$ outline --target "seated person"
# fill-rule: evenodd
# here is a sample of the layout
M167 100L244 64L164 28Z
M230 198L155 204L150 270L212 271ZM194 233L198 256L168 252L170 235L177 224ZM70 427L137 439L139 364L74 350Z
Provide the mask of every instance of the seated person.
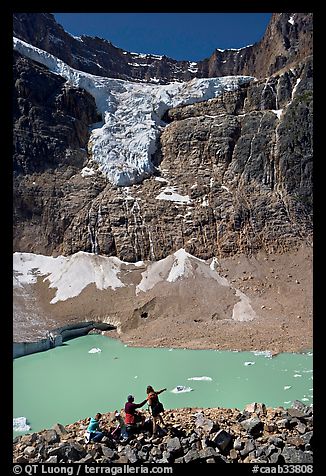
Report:
M135 427L142 426L142 425L144 421L144 415L143 415L136 411L136 409L142 407L147 401L147 399L138 404L134 404L134 397L130 394L127 399L127 401L125 405L125 424L129 426L133 426Z
M113 415L111 421L116 425L114 429L111 429L110 434L111 438L115 440L119 440L120 438L124 438L128 437L126 430L126 425L124 419L121 414L121 413L116 410Z
M87 428L85 436L85 442L88 443L92 441L93 442L97 442L101 441L105 434L104 432L100 430L99 426L99 422L102 416L101 413L97 413L94 418L92 417Z

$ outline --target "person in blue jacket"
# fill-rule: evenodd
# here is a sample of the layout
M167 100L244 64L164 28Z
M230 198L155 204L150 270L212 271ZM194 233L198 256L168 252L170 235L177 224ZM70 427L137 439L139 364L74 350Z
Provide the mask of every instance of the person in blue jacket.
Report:
M97 442L101 441L105 434L101 430L99 426L99 422L102 416L101 413L97 413L94 418L92 416L91 418L85 434L85 442L88 443L92 441L93 442Z

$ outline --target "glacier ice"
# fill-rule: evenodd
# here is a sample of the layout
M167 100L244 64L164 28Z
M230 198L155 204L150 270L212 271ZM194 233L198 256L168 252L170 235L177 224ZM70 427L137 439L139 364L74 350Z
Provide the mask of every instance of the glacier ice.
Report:
M140 82L135 82L92 75L72 68L54 56L17 38L14 38L14 48L23 55L48 67L52 72L65 78L68 84L84 89L90 93L95 99L98 110L102 115L103 123L93 125L89 144L93 160L97 162L100 171L114 184L120 186L127 186L138 183L156 171L151 159L156 150L160 133L166 124L162 120L163 115L169 108L181 105L186 105L214 98L220 95L225 91L231 91L256 78L249 76L228 76L213 78L195 78L187 82L174 82L164 85ZM89 171L84 171L84 176Z

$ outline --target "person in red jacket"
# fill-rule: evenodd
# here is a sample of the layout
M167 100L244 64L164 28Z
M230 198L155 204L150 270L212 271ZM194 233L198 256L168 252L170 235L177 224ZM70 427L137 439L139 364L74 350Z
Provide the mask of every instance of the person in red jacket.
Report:
M125 423L126 425L137 426L141 425L144 421L144 416L138 412L136 410L141 407L147 402L147 397L145 400L138 404L134 403L134 396L130 394L127 398L127 401L125 405Z

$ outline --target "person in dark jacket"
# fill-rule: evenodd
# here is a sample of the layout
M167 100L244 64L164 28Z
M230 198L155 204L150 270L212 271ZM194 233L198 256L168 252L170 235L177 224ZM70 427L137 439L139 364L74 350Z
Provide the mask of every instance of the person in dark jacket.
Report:
M157 421L158 421L163 425L165 424L161 415L164 411L164 408L162 404L159 400L158 395L167 390L165 388L158 391L155 391L152 386L147 386L147 400L150 410L150 412L153 418L153 436L156 432L157 426Z
M125 410L125 424L134 426L132 425L138 426L139 424L141 425L144 421L144 416L138 412L136 410L141 407L147 402L147 397L145 400L138 404L134 403L134 396L130 394L127 398L127 402L126 402L124 410Z

